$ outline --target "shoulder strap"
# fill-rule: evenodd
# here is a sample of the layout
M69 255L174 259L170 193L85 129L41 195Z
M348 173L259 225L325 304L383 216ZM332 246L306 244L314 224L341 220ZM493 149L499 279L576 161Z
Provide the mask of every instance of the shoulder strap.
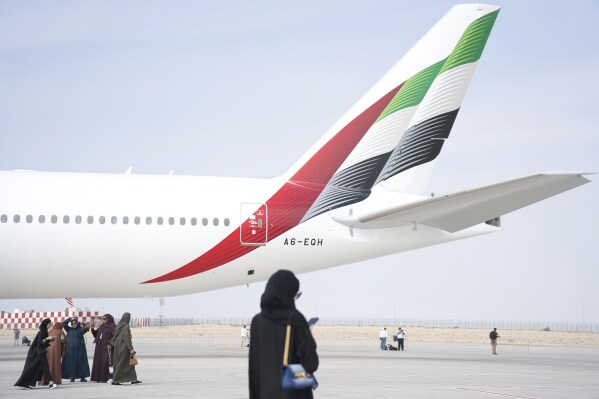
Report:
M286 332L285 345L283 359L283 366L287 366L288 364L288 358L290 341L291 329L291 325L287 324L286 328Z

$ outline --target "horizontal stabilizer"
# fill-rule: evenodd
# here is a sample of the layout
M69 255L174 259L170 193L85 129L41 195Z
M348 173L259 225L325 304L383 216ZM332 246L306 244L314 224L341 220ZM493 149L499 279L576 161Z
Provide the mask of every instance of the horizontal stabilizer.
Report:
M543 173L481 187L438 197L433 197L422 200L363 214L346 217L335 216L334 220L342 224L357 228L375 228L394 227L412 224L422 224L453 233L490 220L558 194L589 182L583 175L588 173L574 172L559 172L557 173Z

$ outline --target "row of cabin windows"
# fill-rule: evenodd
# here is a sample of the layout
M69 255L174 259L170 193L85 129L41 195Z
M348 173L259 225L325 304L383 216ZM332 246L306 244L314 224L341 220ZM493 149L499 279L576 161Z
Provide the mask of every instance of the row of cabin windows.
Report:
M127 225L131 222L137 225L142 224L142 220L147 225L152 225L154 222L159 225L167 224L172 225L178 224L182 226L187 224L187 218L181 217L177 220L173 217L166 218L160 217L155 218L155 220L151 217L147 217L143 218L136 216L130 219L128 216L123 216L121 220L122 224ZM109 223L115 225L119 223L119 219L116 215L109 218ZM3 213L0 217L0 223L7 223L9 220L9 216ZM46 221L46 215L39 215L37 219L37 223L44 224ZM21 216L16 213L12 218L13 223L21 223ZM33 223L34 219L33 215L26 215L24 219L26 223ZM78 215L74 217L74 223L80 224L84 221L82 216ZM108 220L106 216L101 216L96 220L101 224L106 224ZM67 224L71 223L71 217L67 215L62 217L62 223ZM59 217L53 214L49 219L52 224L58 223ZM195 216L189 219L189 223L193 226L198 225L198 220ZM220 218L212 218L212 226L219 226L220 222ZM87 216L86 220L88 224L93 224L95 220L94 216ZM209 218L201 218L201 224L206 227L209 223ZM224 226L229 226L230 222L229 217L222 220Z

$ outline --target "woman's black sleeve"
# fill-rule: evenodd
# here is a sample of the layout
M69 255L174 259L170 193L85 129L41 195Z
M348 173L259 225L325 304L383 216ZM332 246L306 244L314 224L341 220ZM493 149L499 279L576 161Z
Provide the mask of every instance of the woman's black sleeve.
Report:
M296 346L295 354L296 354L298 361L308 373L313 373L318 369L319 363L319 359L316 350L316 343L310 331L309 327L295 327L296 335L294 338L294 342Z

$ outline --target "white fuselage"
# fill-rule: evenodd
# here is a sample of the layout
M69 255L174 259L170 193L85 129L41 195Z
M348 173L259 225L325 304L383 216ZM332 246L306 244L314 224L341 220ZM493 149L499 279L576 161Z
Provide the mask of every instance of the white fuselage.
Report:
M499 230L498 223L485 223L526 202L511 200L513 193L503 186L462 193L438 200L423 196L437 158L451 130L466 91L500 8L492 5L468 4L455 6L351 108L281 177L271 179L27 172L0 172L0 298L102 297L131 297L180 295L266 280L274 271L284 268L299 273L350 263Z
M353 230L332 220L330 214L326 213L300 224L252 251L220 266L188 277L153 283L143 283L179 268L211 249L238 228L245 217L240 212L241 203L264 203L284 183L279 179L259 179L208 177L29 172L0 172L0 261L3 277L0 281L0 298L101 297L133 297L181 295L266 280L276 269L285 268L301 273L354 262L494 231L495 227L483 224L453 234L425 226ZM401 194L394 194L391 200L396 203L401 200ZM336 212L348 212L342 208Z

